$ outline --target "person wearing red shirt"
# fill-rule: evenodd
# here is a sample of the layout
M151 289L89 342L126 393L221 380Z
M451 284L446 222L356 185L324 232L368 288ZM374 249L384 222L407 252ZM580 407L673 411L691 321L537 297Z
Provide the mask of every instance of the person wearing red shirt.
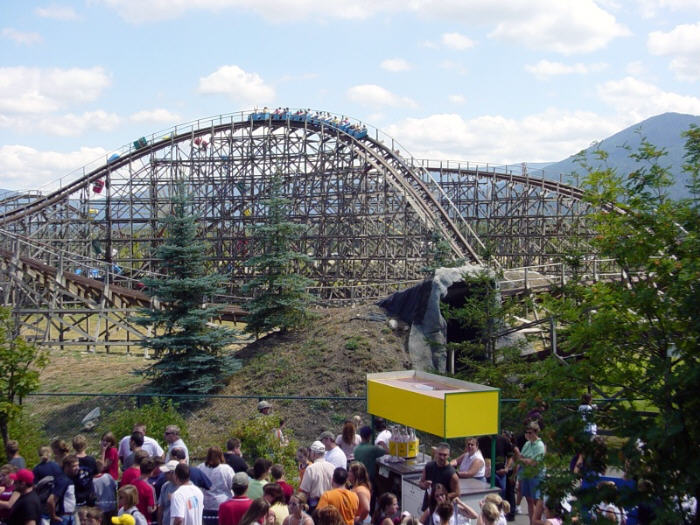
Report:
M244 472L239 472L234 475L232 483L233 498L223 503L219 506L218 525L237 525L252 503L252 500L245 495L248 488L249 480L248 475Z
M132 482L138 493L138 500L137 507L150 523L152 516L156 509L154 488L147 481L155 467L155 462L150 458L145 458L140 465L140 477Z
M272 479L272 481L278 483L282 489L284 495L285 503L288 504L291 497L294 491L293 487L284 480L284 468L281 464L276 464L271 467L270 472Z

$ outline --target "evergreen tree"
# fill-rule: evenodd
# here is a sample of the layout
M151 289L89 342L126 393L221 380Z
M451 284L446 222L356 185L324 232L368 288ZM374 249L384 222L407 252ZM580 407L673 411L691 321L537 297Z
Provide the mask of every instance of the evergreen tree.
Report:
M305 225L291 222L287 219L289 200L282 197L282 180L278 173L271 182L270 197L262 203L267 209L267 222L255 226L252 233L253 243L258 254L247 260L246 265L252 267L257 276L243 286L243 292L253 294L253 299L245 305L248 312L246 331L256 335L278 328L283 332L297 328L305 324L310 318L308 307L312 299L306 289L313 284L312 280L297 273L301 265L312 263L312 258L295 250L294 245L301 237L306 229Z
M154 255L163 277L143 279L148 296L156 297L162 308L142 309L135 322L141 325L153 327L154 335L143 339L144 346L153 350L158 361L141 372L151 379L153 387L159 392L205 394L217 388L224 375L239 367L240 363L227 353L227 347L237 340L235 330L223 326L215 327L207 323L219 312L220 307L204 306L207 300L220 291L225 277L217 274L206 275L206 245L198 239L195 218L188 209L189 203L184 189L181 185L173 199L173 214L162 219L165 229L164 241L156 250Z

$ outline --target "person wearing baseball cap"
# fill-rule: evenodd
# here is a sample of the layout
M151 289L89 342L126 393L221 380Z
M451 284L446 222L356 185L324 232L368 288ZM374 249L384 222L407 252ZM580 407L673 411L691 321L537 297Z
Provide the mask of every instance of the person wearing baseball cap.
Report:
M232 485L233 497L219 506L219 525L238 525L241 519L253 502L246 494L249 484L249 478L246 472L238 472L233 476Z
M335 441L335 437L333 433L329 431L325 431L320 434L318 439L324 446L326 450L325 455L325 459L334 465L335 468L347 468L347 458L345 454Z
M258 404L257 406L258 412L264 415L269 415L272 407L272 405L268 402L264 400L261 400Z
M310 457L314 462L307 467L300 485L299 490L303 492L308 496L308 500L310 511L313 512L322 494L326 491L332 489L332 483L333 473L335 469L334 465L325 459L326 448L324 444L319 441L314 441L310 447Z
M41 521L41 517L42 505L38 495L34 490L34 475L32 471L27 469L21 469L8 475L14 482L14 490L19 492L20 496L11 508L10 513L6 521L7 525L40 525Z
M174 472L180 461L173 459L158 468L166 481L162 484L158 496L158 507L157 511L158 523L162 523L164 525L170 525L170 513L171 495L177 488L174 477Z

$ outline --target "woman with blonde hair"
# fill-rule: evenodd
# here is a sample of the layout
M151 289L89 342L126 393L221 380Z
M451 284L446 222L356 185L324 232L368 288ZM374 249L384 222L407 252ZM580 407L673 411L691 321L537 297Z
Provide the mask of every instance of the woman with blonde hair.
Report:
M54 460L58 465L62 465L64 458L70 453L70 449L68 445L64 440L58 438L53 440L50 444L51 449L53 453Z
M500 515L500 511L494 503L490 502L485 502L481 509L481 513L477 519L477 525L497 525Z
M307 502L307 497L305 493L301 492L298 492L291 496L288 505L289 515L285 519L282 525L314 525L314 521L307 512L309 508Z
M371 501L371 485L366 467L362 462L354 461L349 465L348 476L348 482L351 486L351 490L357 494L359 501L359 507L355 520L355 524L358 525L366 521L369 522L370 505Z
M135 519L135 525L149 525L144 515L139 511L137 506L139 502L138 492L134 485L124 485L117 491L118 497L118 505L119 507L117 515L129 514Z
M484 503L487 502L493 503L499 510L501 514L497 522L497 525L507 525L507 521L506 516L510 511L510 504L506 500L502 499L500 495L496 493L491 493L486 496L483 501Z
M220 505L233 497L232 486L234 474L233 470L225 461L221 448L217 446L212 446L208 450L205 462L201 463L198 467L211 481L211 486L207 489L203 490L204 503L203 504L203 525L218 525L218 510Z

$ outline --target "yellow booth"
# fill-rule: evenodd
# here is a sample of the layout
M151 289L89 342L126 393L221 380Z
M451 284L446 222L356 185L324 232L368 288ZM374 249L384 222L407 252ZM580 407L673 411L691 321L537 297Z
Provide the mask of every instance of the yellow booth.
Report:
M367 374L367 393L368 413L410 427L442 437L446 439L469 436L492 435L499 433L499 423L500 389L419 371L408 370L381 373Z
M367 374L367 411L374 416L447 439L470 436L495 435L499 434L499 423L500 389L419 371L408 370ZM418 452L418 440L405 443L396 443L390 442L390 455L377 458L377 489L391 492L400 496L401 508L419 516L425 492L420 486L419 480L426 463L433 458ZM495 486L494 470L491 471L491 484L473 479L460 479L460 499L474 508L478 508L479 503L487 494L500 491ZM492 440L492 470L495 465L495 440ZM404 449L407 453L396 452ZM398 448L404 444L407 448Z

